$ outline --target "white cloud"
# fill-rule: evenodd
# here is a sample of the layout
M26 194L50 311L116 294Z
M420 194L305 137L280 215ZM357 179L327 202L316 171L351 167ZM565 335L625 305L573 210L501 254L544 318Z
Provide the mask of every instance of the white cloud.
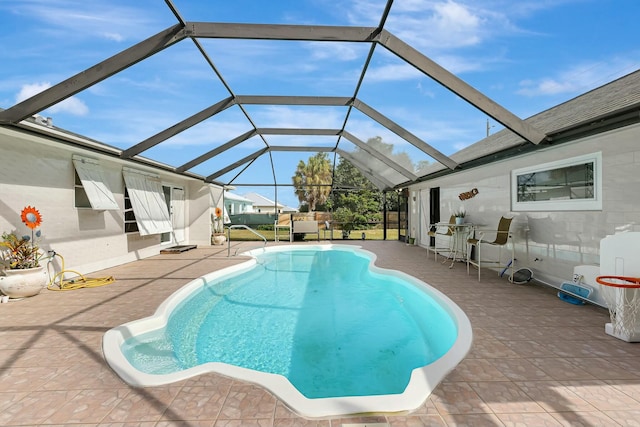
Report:
M61 36L80 35L84 38L91 35L95 37L116 41L121 41L155 32L152 27L156 9L140 9L133 6L125 6L102 2L74 2L51 0L23 0L12 5L12 12L29 16L33 19L41 21L46 29L51 34L57 30L61 30Z
M106 32L102 34L105 39L112 40L117 42L121 42L125 40L125 38L122 34L111 32Z
M367 70L366 77L366 81L371 82L378 82L401 81L419 79L428 76L410 64L402 62L378 66L374 65ZM465 57L453 55L439 55L430 59L453 74L459 74L471 71L481 70L487 67L486 60L476 60L471 57Z
M460 2L450 1L411 1L395 4L389 17L387 28L394 34L415 47L439 50L465 47L479 44L486 36L489 20L489 14L479 9L473 9Z
M45 82L41 83L27 84L22 86L19 92L16 96L16 103L19 103L47 89L51 87L51 83Z
M488 64L493 59L487 58L477 59L471 56L445 55L438 55L433 58L438 64L453 74L461 74L466 72L482 70L486 68Z
M520 88L516 93L522 95L531 97L564 94L576 94L588 91L622 76L636 69L640 66L640 57L635 60L629 57L623 58L610 58L602 61L594 62L585 62L571 67L552 76L547 76L534 79L525 79L520 82Z
M311 58L314 60L350 61L362 58L364 58L368 49L368 46L358 45L351 43L339 43L341 42L332 43L311 42L307 46L311 53Z
M85 116L89 113L89 109L87 105L83 102L77 98L72 97L62 101L46 110L52 113L68 113L77 116Z
M481 26L482 19L478 16L473 14L469 9L462 5L451 1L444 3L436 4L434 7L435 14L426 21L427 28L433 28L439 33L448 35L447 40L454 40L457 45L462 46L475 45L480 41L479 30Z
M173 137L164 143L168 146L213 146L227 142L241 135L250 130L250 126L247 122L233 121L218 121L214 122L205 122Z
M418 81L416 88L420 94L421 94L429 98L435 98L435 94L433 91L425 89L422 84L422 82Z
M494 47L486 51L489 42L496 38L501 38L508 34L521 32L508 18L509 4L496 8L495 0L470 2L449 0L405 0L394 3L385 27L392 33L452 73L459 74L484 70L494 67L496 63L504 61L505 50ZM410 71L411 66L403 67L386 66L370 72L372 78L379 81L406 80L422 74ZM361 0L356 3L352 10L354 14L359 13L364 14L367 7L371 6L367 0ZM382 50L384 56L387 51Z
M378 25L383 8L385 3L378 0L345 0L342 5L346 8L346 15L350 25L361 26L374 26ZM332 7L336 2L336 0L329 0L326 7Z
M344 117L346 111L346 107L306 107L294 108L286 106L267 106L251 113L253 120L258 127L283 128L316 128L337 129L341 128Z
M531 32L518 27L511 19L515 18L527 17L542 10L557 7L564 2L571 2L576 0L535 1L489 0L402 0L393 4L387 27L392 32L418 47L427 47L431 49L447 49L473 46L486 41L491 38L501 37L506 34L525 33Z
M48 108L46 111L50 113L68 113L77 116L83 116L88 114L89 110L85 103L74 97L70 97ZM27 84L22 86L16 97L16 103L21 102L51 87L51 83L47 82L43 82L41 83Z
M366 81L373 82L396 81L417 79L422 77L425 75L411 65L406 63L400 63L396 64L390 64L368 69L366 76Z

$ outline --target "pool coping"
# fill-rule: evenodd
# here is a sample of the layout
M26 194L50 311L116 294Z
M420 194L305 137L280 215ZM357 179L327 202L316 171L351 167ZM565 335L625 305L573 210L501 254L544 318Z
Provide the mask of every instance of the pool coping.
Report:
M309 418L328 418L361 414L408 413L421 406L438 384L464 359L471 347L473 336L470 321L463 311L443 293L417 278L397 270L381 268L375 265L376 255L355 245L324 244L299 246L287 245L257 249L242 253L249 256L257 253L283 251L293 248L308 250L346 249L366 254L370 259L369 269L380 274L390 274L408 281L426 292L440 304L453 319L458 328L458 336L452 347L441 357L430 364L413 370L408 386L402 393L396 394L309 399L302 394L282 375L261 372L219 362L211 362L171 374L155 375L142 372L133 367L120 350L123 343L128 339L139 334L164 327L171 312L186 296L213 279L247 270L256 264L256 258L210 273L190 281L163 301L152 316L132 321L109 330L103 336L103 354L108 365L128 384L135 387L159 386L184 380L205 373L216 373L262 386L279 398L284 404L299 415Z

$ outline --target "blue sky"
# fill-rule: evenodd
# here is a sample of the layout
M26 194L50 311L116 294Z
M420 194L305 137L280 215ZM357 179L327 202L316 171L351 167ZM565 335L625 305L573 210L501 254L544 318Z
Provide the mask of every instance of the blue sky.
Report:
M523 119L640 68L639 2L631 0L503 0L447 1L395 0L385 28ZM163 0L111 1L77 0L0 0L0 107L7 108L177 23L176 19ZM226 87L220 82L192 42L186 40L40 113L52 117L55 125L120 148L127 148L230 95ZM291 95L352 96L369 49L369 44L202 39L201 44L235 95ZM378 45L357 97L448 156L486 136L487 117ZM377 26L386 2L382 0L260 0L214 1L176 0L172 1L185 21L196 21L357 26ZM147 157L177 167L249 130L251 125L241 108L233 107L143 153ZM343 107L246 106L246 113L257 127L342 128L347 109ZM238 184L290 182L298 160L306 160L310 153L277 153L259 158L232 182ZM395 152L407 152L414 162L432 159L356 110L350 115L346 129L363 141L378 136L394 146ZM191 170L205 177L259 149L265 143L257 136ZM335 145L336 137L268 136L269 145ZM295 207L298 203L290 186L278 190L278 201ZM274 199L272 187L238 187L237 194L255 191ZM221 181L232 181L240 169L223 175ZM490 121L492 134L502 127Z

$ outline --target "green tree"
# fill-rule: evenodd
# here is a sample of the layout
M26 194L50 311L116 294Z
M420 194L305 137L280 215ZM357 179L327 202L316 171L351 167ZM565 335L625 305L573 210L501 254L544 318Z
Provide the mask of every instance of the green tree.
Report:
M396 192L388 192L386 198L383 191L378 190L373 183L346 159L341 157L334 174L334 189L330 201L335 213L341 208L348 209L349 212L343 212L344 216L351 219L355 229L359 229L364 222L381 221L385 202L387 211L397 210L398 204L398 198ZM403 165L409 170L413 170L414 167L407 153L403 152L394 154L394 144L384 143L381 137L367 139L367 144ZM357 147L353 154L360 158L365 158L370 155ZM350 212L354 215L349 217Z
M340 209L345 209L353 214L352 221L358 229L366 222L377 221L381 220L381 216L383 193L376 188L360 171L344 158L340 158L340 161L336 167L334 179L334 191L332 195L332 205L336 212ZM344 216L348 216L347 211Z
M427 160L422 160L417 163L415 173L419 176L423 176L426 172L428 167L430 166L430 162Z
M367 140L366 144L377 150L408 170L412 172L416 169L409 155L405 151L401 151L394 153L394 145L389 143L384 142L381 137L377 136L378 137L371 138Z
M325 204L329 196L331 190L332 174L332 167L326 153L320 152L309 158L307 164L302 160L299 161L296 171L292 179L296 195L301 204L307 204L310 211L315 211L316 206Z

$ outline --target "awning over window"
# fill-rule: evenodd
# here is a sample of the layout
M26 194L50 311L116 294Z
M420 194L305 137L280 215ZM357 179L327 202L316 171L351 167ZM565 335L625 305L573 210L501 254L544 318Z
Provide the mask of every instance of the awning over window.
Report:
M74 155L73 161L76 171L93 210L118 210L119 207L113 194L106 184L104 176L97 160Z
M162 188L161 182L157 176L140 171L127 168L123 168L123 175L133 210L139 230L140 235L158 234L173 231L168 209Z

